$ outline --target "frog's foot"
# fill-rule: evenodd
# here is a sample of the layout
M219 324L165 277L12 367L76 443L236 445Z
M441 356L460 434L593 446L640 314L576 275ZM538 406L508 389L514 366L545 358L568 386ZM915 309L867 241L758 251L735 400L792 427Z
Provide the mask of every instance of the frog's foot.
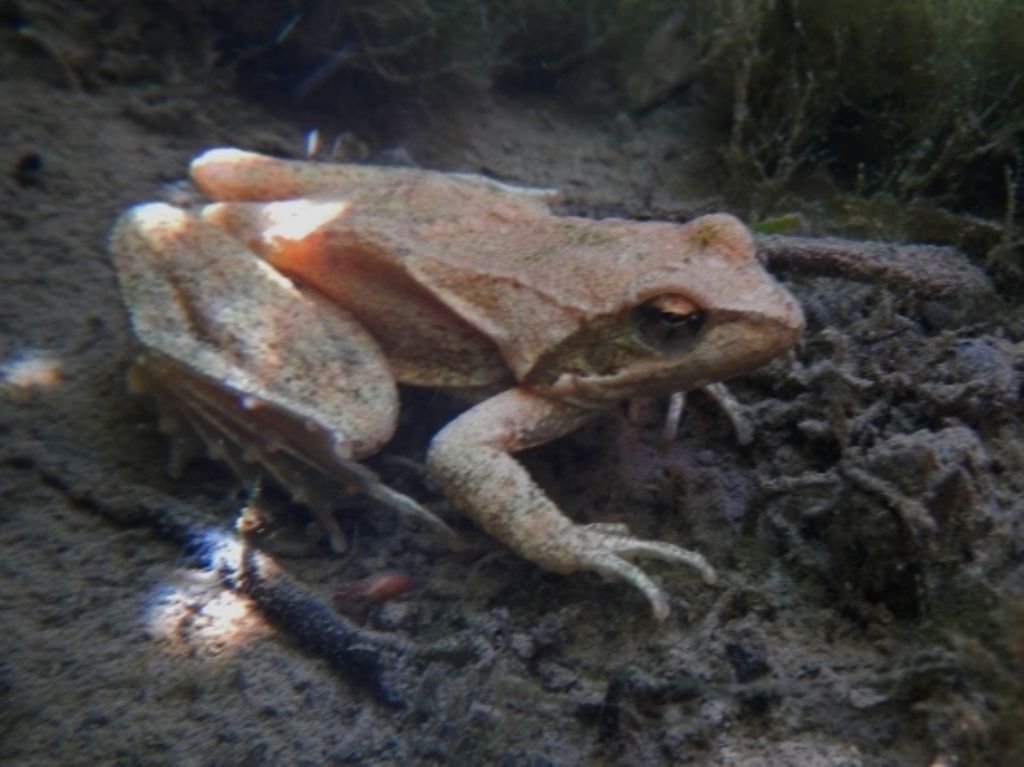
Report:
M265 476L287 491L293 500L308 507L325 533L333 551L341 553L347 549L346 537L336 518L340 496L368 503L426 523L454 547L458 536L443 520L409 497L384 485L372 470L346 457L331 434L312 422L301 423L285 411L255 397L243 395L208 380L163 355L152 353L142 356L129 372L132 392L154 396L161 411L161 430L171 438L173 447L168 473L179 477L185 465L196 452L195 446L204 446L209 458L222 461L246 484L252 484Z
M364 496L373 503L396 512L401 515L416 519L426 524L443 537L448 545L454 549L459 549L465 546L455 531L440 518L413 499L381 483L377 483L372 485L364 491Z
M573 525L560 531L549 540L538 545L545 550L536 558L550 563L550 569L566 572L585 570L597 572L609 577L624 580L639 589L647 598L657 619L662 620L669 614L668 597L642 569L631 562L633 558L648 557L670 562L686 564L698 570L706 583L713 584L717 578L716 572L701 554L664 542L644 540L634 537L625 525L613 523L599 523L584 525Z

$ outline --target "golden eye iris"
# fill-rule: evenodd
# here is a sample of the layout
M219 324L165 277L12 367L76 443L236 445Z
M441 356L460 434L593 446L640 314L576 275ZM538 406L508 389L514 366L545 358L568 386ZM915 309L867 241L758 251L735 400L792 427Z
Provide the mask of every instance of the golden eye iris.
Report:
M657 351L665 353L676 353L685 350L702 329L705 319L705 313L690 300L679 295L662 295L647 300L632 309L632 319L635 337L647 346Z

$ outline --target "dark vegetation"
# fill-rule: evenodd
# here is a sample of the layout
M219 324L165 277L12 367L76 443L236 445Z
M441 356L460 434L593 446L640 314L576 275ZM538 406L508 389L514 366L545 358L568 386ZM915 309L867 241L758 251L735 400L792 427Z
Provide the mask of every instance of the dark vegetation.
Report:
M468 0L228 1L167 0L142 4L126 15L110 0L96 0L107 14L70 2L33 3L8 0L0 6L5 41L34 52L41 67L85 87L106 80L149 81L180 78L194 69L231 73L244 92L311 110L327 110L343 100L347 108L374 108L418 96L421 107L454 85L552 90L586 105L642 112L680 93L703 106L721 137L719 157L726 193L752 219L803 210L845 234L958 244L989 265L999 283L1016 295L1024 284L1024 244L1019 211L1024 180L1024 6L1014 0L813 1L809 0L675 0L491 1ZM69 34L77 25L89 26L88 34Z

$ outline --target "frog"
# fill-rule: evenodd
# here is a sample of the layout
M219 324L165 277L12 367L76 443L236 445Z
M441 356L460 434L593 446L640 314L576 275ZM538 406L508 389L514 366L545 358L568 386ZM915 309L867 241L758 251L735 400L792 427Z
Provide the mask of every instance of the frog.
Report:
M508 184L481 175L280 158L232 148L216 148L194 158L189 175L206 200L192 204L144 203L121 214L109 243L132 330L142 351L130 374L134 389L155 394L174 422L175 441L190 433L240 474L265 472L310 506L329 506L344 494L413 514L445 531L449 526L412 498L388 487L363 463L390 442L399 419L398 385L460 391L473 403L435 434L426 452L426 474L452 507L518 555L554 573L594 572L640 590L658 621L670 615L669 595L636 561L652 558L691 567L710 585L718 574L702 554L670 542L640 538L620 523L572 521L549 497L514 454L565 436L628 401L699 389L753 371L795 347L805 325L799 302L759 263L751 234L736 217L714 212L684 223L573 216L555 211L556 191ZM322 514L339 548L345 541L330 513Z

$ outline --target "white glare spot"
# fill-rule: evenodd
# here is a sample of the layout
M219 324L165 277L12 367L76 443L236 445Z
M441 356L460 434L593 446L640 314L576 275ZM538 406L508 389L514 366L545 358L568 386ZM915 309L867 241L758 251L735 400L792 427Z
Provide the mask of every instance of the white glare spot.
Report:
M240 542L234 536L210 534L215 536L215 542L211 544L211 563L210 568L215 572L227 572L233 574L238 573L241 568L244 549Z
M320 228L344 214L349 206L348 202L336 200L323 201L297 199L266 204L264 212L269 225L264 232L264 238L269 244L276 240L297 241L304 239Z
M316 128L307 133L306 138L306 145L305 149L307 158L314 159L319 153L322 146L320 134Z
M22 390L53 388L60 383L63 377L63 368L60 361L47 352L32 350L24 350L0 364L0 377L5 387Z
M261 159L260 155L235 148L216 148L207 151L195 159L192 164L193 168L208 164L223 164L236 165L250 162L254 159Z
M158 227L172 230L174 232L184 231L188 224L188 214L182 209L163 203L151 203L138 206L133 209L132 214L137 221L140 228L144 231L150 230Z
M153 598L147 616L150 631L156 640L168 648L188 657L215 657L231 651L248 639L258 636L266 631L265 624L252 609L247 599L226 587L221 581L222 573L236 574L241 563L242 547L234 536L218 536L210 544L208 568L200 570L182 570L177 572L173 583L163 586Z

